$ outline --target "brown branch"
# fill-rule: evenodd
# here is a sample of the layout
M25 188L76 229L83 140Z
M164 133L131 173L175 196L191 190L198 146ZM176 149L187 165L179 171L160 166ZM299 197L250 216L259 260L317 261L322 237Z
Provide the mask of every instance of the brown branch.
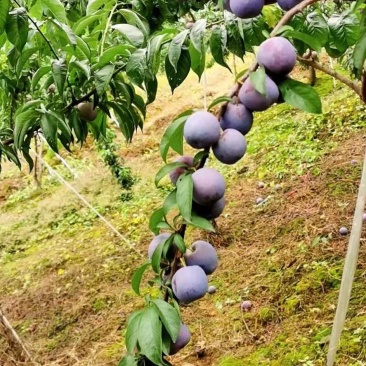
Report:
M280 28L287 24L296 14L300 12L307 7L316 2L321 0L305 0L300 3L288 11L284 15L270 34L270 37L274 37L279 32ZM232 97L238 94L239 90L240 90L241 86L249 76L251 72L255 71L259 66L257 61L255 61L245 74L233 87L228 94L228 97ZM224 113L229 102L225 102L221 107L218 113L219 120Z
M8 146L13 144L14 143L14 139L7 139L9 140L1 141L0 141L2 144Z
M308 59L298 56L297 59L300 62L306 65L310 66L327 74L342 82L344 84L350 88L358 95L362 98L362 95L361 86L357 83L338 73L334 70L314 60Z

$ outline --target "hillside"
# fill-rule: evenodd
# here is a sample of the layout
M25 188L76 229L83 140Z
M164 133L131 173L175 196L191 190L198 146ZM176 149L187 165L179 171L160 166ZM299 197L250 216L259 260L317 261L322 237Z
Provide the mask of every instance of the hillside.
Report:
M255 125L248 137L248 152L244 160L233 167L224 166L211 158L209 165L217 167L226 177L228 185L226 213L217 221L218 231L208 238L218 248L220 267L209 279L217 288L217 293L182 309L183 317L193 333L191 344L171 360L174 365L257 366L323 365L336 304L348 238L337 234L341 226L351 226L365 147L366 120L365 109L351 92L319 72L316 87L323 100L324 115L309 115L282 104L256 116ZM150 107L144 133L138 133L131 145L120 139L120 153L138 180L133 189L133 199L120 201L120 189L90 143L74 155L62 153L79 175L74 180L60 164L55 168L112 223L125 238L118 237L68 190L49 174L44 174L42 189L37 189L26 171L19 173L9 164L5 164L0 179L0 304L40 364L50 366L116 366L124 351L124 334L126 321L130 313L143 303L133 292L129 283L134 270L145 261L146 250L152 236L148 229L149 215L161 201L170 186L167 181L159 190L154 188L154 175L162 164L159 154L159 141L165 129L176 114L188 108L203 108L203 88L192 74L187 81L171 96L166 80L162 82L157 101ZM366 365L366 271L366 249L362 247L353 295L337 365ZM207 74L208 101L230 89L233 79L227 70L214 66ZM0 365L12 365L4 353L5 345L0 338ZM243 299L254 303L251 311L242 313L239 306ZM202 232L188 231L188 239L202 238ZM257 197L267 198L263 205L255 205ZM297 78L305 77L305 70L297 70ZM258 180L265 183L265 189L258 189ZM275 190L275 184L281 184L281 189ZM151 291L146 282L145 293Z

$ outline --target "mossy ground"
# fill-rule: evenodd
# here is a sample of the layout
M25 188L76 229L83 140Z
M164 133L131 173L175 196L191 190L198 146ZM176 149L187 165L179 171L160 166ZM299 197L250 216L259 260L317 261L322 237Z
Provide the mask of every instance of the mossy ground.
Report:
M218 248L220 267L209 281L217 287L216 294L183 308L183 318L193 333L191 344L171 361L176 365L257 366L323 365L336 304L348 238L338 235L339 226L350 227L361 172L366 122L365 109L353 93L319 73L316 87L323 99L324 115L314 116L300 112L285 105L280 105L256 116L254 128L248 136L249 149L246 158L234 167L223 166L213 159L208 163L219 169L228 180L227 209L219 220L217 233L210 235L190 230L186 242L207 237ZM26 172L20 173L7 164L0 178L0 304L41 365L116 365L124 351L124 336L126 320L131 312L143 304L142 299L134 295L129 283L133 272L145 259L145 254L151 235L148 231L149 215L161 202L169 186L168 181L159 189L154 189L153 176L162 164L158 151L159 142L165 128L176 114L190 107L203 108L203 89L192 74L188 81L171 96L165 81L156 102L150 109L144 134L139 133L132 145L121 144L121 154L139 179L133 189L133 200L121 202L120 189L98 157L91 143L73 156L64 154L79 175L74 181L62 166L54 167L104 215L112 222L125 238L117 237L69 191L52 176L45 174L42 189L37 189ZM337 365L366 365L366 310L366 250L362 247L348 318L340 349ZM233 79L227 71L215 67L208 72L209 101L229 89ZM241 314L240 304L245 298L253 302L253 310ZM5 354L0 352L0 365L11 364ZM265 204L256 207L255 202L258 196L266 198ZM267 186L263 189L257 188L258 180L263 180ZM143 291L157 295L145 283ZM304 78L304 71L297 71L297 78ZM274 190L277 183L282 185L282 190ZM6 348L0 339L0 351Z

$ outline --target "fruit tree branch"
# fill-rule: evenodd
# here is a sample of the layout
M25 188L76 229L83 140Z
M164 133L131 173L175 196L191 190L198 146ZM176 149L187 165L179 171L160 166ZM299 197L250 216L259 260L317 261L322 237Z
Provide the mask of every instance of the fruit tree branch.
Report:
M357 83L338 73L334 70L314 60L308 59L298 56L297 59L300 62L304 64L315 68L331 76L340 81L344 84L350 88L358 95L362 98L362 95L361 86Z

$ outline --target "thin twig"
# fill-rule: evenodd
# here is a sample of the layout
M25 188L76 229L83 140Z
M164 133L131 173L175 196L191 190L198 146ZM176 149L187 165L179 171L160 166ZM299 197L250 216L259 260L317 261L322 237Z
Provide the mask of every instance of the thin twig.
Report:
M306 59L302 57L298 56L297 59L300 62L304 64L315 68L327 74L340 81L344 84L348 86L350 88L358 95L362 98L362 95L361 86L357 83L338 73L334 70L314 60Z

